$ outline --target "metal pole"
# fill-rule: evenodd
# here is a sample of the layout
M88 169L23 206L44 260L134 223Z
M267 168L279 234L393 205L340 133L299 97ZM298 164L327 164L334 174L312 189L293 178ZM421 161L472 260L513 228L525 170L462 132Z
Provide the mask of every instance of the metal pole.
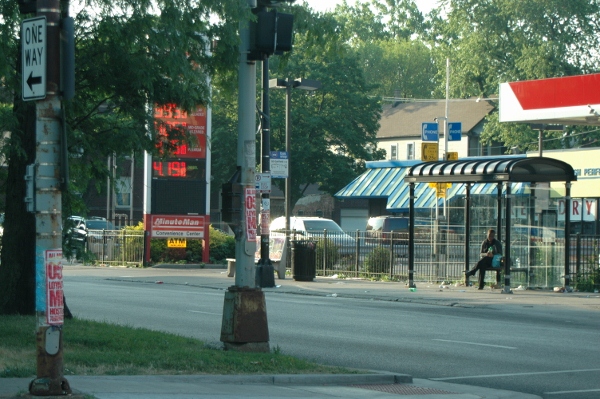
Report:
M565 248L564 252L565 256L564 275L564 286L565 290L570 291L570 262L571 254L570 231L570 224L571 202L571 182L566 182L565 185L566 189L565 202L565 230L564 234L565 238Z
M135 158L135 154L133 151L131 156L130 175L130 206L129 221L129 225L133 225L133 218L134 198L133 194L134 192L134 180Z
M241 203L240 222L236 228L236 259L235 286L229 287L225 294L222 319L221 340L227 349L262 352L269 352L269 335L264 292L256 286L254 258L256 247L256 227L255 194L256 140L255 136L256 122L255 116L256 106L256 63L248 59L250 43L249 21L241 20L239 27L240 41L238 109L238 167L241 171ZM256 0L247 0L248 8L256 8Z
M35 250L36 285L36 344L37 366L36 378L30 384L29 390L32 395L45 396L71 394L71 389L63 374L63 311L62 252L61 227L62 217L60 169L61 127L62 112L60 98L60 0L37 0L37 16L45 16L47 29L41 41L46 42L47 66L46 98L36 102L36 154L35 167L36 171L35 190L36 241Z
M543 153L543 129L541 129L537 132L539 132L538 137L539 155L539 157L542 157Z
M270 173L270 119L269 115L270 111L269 100L269 74L268 70L269 66L269 57L265 55L262 62L262 114L262 129L261 136L262 140L261 151L261 173ZM269 193L262 193L261 210L261 264L264 265L270 263L269 254L269 234L270 198Z
M285 143L286 151L288 155L288 176L285 181L285 213L286 223L285 227L288 237L289 235L290 228L291 204L291 157L290 155L291 141L290 137L291 133L291 98L293 79L288 78L286 85L286 110L285 108L286 116Z
M505 242L504 267L505 277L503 293L510 294L512 293L511 286L511 280L510 269L511 259L510 255L511 251L511 232L512 200L511 183L506 181L506 196L505 217L506 221L505 228L506 226Z
M256 122L256 63L247 59L250 40L248 21L240 21L240 54L238 83L239 87L238 100L238 150L237 163L241 166L242 204L240 215L240 234L236 234L236 259L235 286L244 287L256 288L256 283L254 258L256 249L256 242L248 238L248 231L256 228L256 219L253 226L249 226L245 217L244 191L254 189L255 180L256 155L255 150L256 140L255 136ZM248 0L249 7L256 7L256 0Z
M414 210L415 188L415 183L411 182L409 185L409 235L408 258L408 284L409 288L415 288L414 279L414 263L415 259L414 246L414 228L415 214Z
M269 246L270 234L269 230L270 218L270 194L266 192L261 194L261 210L260 214L261 220L261 251L260 249L261 258L259 262L259 287L274 287L274 270L269 255L270 250ZM262 97L262 123L261 170L263 174L270 174L270 116L269 93L269 60L268 55L264 55L262 63L262 82L263 86Z
M444 130L444 155L443 159L447 161L448 155L448 128L449 106L449 92L450 70L450 60L451 59L447 58L446 69L446 96L445 107ZM447 220L448 211L447 210L447 195L444 195L443 202L443 217ZM444 189L445 194L447 194L447 185Z

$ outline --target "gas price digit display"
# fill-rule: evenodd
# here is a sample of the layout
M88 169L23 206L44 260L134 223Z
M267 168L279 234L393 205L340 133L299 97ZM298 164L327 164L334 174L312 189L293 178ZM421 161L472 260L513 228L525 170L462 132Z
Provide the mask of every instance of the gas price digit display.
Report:
M153 161L153 178L166 178L189 179L199 179L203 178L203 171L198 163L186 161Z

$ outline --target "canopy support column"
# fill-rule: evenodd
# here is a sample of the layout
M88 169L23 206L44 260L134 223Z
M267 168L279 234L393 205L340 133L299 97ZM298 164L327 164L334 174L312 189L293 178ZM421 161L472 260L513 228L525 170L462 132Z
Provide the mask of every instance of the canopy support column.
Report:
M414 279L414 223L415 219L414 210L415 186L415 183L409 183L409 235L408 258L408 288L415 288Z
M512 293L511 286L510 266L511 262L510 258L511 248L511 230L512 202L511 183L507 181L506 186L506 219L505 245L504 266L505 277L504 280L504 288L503 292L507 294Z

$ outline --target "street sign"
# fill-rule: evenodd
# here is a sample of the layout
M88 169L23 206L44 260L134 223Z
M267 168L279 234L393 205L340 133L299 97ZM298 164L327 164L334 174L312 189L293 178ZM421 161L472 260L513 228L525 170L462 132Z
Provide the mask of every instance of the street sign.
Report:
M170 248L186 248L187 243L186 238L168 238L167 245Z
M446 155L446 160L458 160L458 152L448 152Z
M439 138L438 129L438 124L433 122L431 123L422 123L422 141L434 142L438 142Z
M422 142L421 155L421 160L426 162L433 161L438 161L439 146L437 142L433 143Z
M446 196L446 192L447 188L446 183L438 183L436 190L436 194L437 198L445 198Z
M448 124L448 133L449 131L448 141L461 141L462 135L462 123L460 122L451 122L449 123Z
M259 193L270 193L271 191L271 174L269 173L256 173L255 176L255 188L258 194Z
M46 87L47 81L46 77L47 51L46 45L47 41L46 16L23 20L21 26L22 72L22 99L25 101L44 99L46 96Z
M284 151L270 151L270 164L271 178L289 178L289 156L288 152Z

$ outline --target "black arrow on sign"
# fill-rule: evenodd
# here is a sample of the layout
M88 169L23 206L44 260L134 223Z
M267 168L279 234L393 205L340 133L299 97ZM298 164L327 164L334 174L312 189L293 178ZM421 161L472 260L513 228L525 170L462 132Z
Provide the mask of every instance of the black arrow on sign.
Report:
M33 90L32 86L34 85L41 84L42 82L42 77L40 76L33 77L33 71L31 71L29 76L27 80L27 84L32 92Z

